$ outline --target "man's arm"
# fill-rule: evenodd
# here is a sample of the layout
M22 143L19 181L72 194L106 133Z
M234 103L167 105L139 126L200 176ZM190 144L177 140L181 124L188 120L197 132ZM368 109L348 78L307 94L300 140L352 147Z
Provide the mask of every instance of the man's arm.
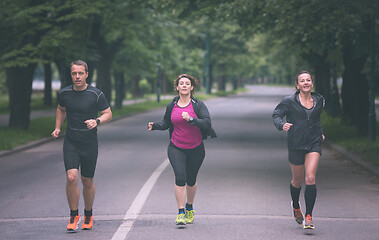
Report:
M112 114L111 109L109 106L108 108L100 112L101 113L100 117L97 118L101 124L108 122L112 119ZM96 119L89 119L84 122L87 124L87 128L91 130L92 129L96 127L98 127L98 123Z
M63 107L58 104L58 106L56 112L56 119L55 128L53 132L50 134L56 139L57 139L59 135L61 130L60 130L63 123L66 117L66 111L65 107Z
M108 107L108 108L100 112L101 114L101 116L97 119L99 119L101 124L111 121L112 117L112 112L110 107Z

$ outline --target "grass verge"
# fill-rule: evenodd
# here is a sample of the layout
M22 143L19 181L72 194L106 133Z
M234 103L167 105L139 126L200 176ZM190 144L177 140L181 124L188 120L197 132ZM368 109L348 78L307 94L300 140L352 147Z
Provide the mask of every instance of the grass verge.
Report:
M375 142L370 141L367 136L358 136L356 130L353 126L343 122L340 118L333 118L328 116L324 111L321 116L321 120L324 131L327 138L351 152L361 156L363 160L379 168L379 139ZM377 122L376 129L376 135L379 136L379 125Z
M54 128L55 122L55 117L44 117L31 120L30 126L28 130L23 130L14 128L4 127L0 128L0 151L9 150L32 141L34 141L45 137L49 137ZM159 103L155 101L150 101L123 106L121 109L112 108L113 117L123 116L146 111L161 107L165 107L170 100L161 100ZM194 96L203 100L218 96L225 96L237 93L239 91L244 91L240 89L241 90L234 91L211 94L209 95L201 94ZM62 127L62 133L66 128L66 122ZM37 101L41 103L40 99Z

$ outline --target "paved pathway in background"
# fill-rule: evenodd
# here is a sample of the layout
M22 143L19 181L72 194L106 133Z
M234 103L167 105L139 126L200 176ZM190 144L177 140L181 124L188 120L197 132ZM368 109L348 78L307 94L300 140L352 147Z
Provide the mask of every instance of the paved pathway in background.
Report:
M44 117L55 116L56 112L56 108L52 108L54 109L41 110L37 110L31 111L30 118L33 119ZM156 100L156 98L149 98L145 99L137 99L125 100L123 103L123 105L129 105L143 102L152 100ZM9 122L9 114L0 114L0 127L7 127ZM162 101L163 100L165 99L169 99L173 98L173 96L169 96L165 95L166 96L161 96Z
M317 177L318 195L314 212L315 232L305 232L293 219L290 204L289 186L291 177L287 159L286 133L277 131L272 124L271 115L276 104L293 90L273 87L252 86L249 93L222 98L209 99L205 102L211 113L213 125L218 134L218 138L205 140L206 158L198 176L199 189L194 206L196 211L195 223L179 230L175 225L177 210L174 194L174 176L171 167L167 165L168 131L147 132L147 122L161 120L164 113L164 108L133 115L99 127L99 158L95 177L96 195L94 208L95 228L90 231L79 231L75 234L68 234L65 229L69 214L65 193L65 174L62 159L62 139L0 158L0 239L28 240L55 239L86 239L101 240L114 239L145 240L165 239L202 240L309 239L331 239L336 240L379 239L379 181L356 166L331 149L324 147ZM83 201L81 197L79 208L83 213ZM301 203L305 207L302 190ZM117 233L125 233L128 227L128 232L120 237Z

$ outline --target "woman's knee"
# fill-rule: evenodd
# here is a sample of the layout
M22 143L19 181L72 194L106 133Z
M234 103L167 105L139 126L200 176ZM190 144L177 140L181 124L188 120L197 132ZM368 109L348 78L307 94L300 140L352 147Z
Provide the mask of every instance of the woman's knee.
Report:
M303 185L302 184L303 179L292 179L291 183L293 187L298 188L299 188Z
M182 186L181 187L186 185L187 184L186 177L182 176L177 176L175 180L175 184L178 186Z
M191 179L193 180L189 179L187 182L187 185L191 187L195 186L196 182L196 179Z
M315 183L315 175L307 175L305 178L305 184L308 185L314 185Z

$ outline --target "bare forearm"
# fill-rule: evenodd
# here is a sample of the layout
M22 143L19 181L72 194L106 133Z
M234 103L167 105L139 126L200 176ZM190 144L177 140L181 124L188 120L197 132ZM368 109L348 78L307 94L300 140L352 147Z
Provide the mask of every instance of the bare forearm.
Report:
M56 112L56 118L55 129L60 129L66 117L66 112L63 111L58 108Z
M111 121L112 117L112 113L110 108L107 109L101 112L101 116L97 118L100 120L101 124Z

